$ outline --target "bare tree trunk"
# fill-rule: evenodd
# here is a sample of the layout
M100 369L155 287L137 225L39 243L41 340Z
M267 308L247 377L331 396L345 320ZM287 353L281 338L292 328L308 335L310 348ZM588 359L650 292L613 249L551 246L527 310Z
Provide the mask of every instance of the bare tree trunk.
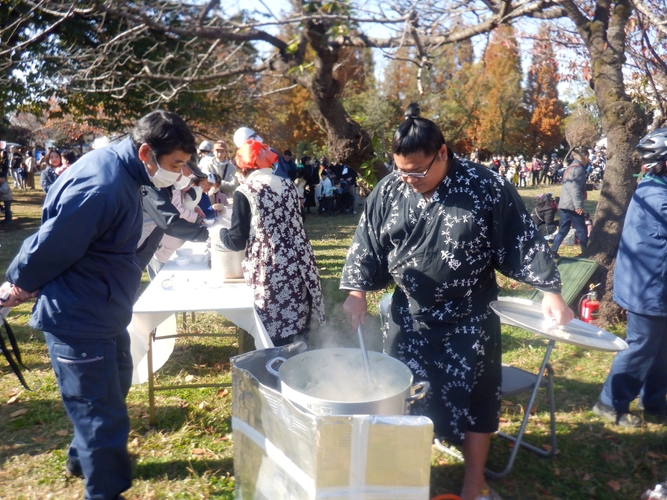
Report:
M646 127L646 117L642 109L633 104L625 92L622 70L624 60L625 30L631 9L627 2L622 1L612 10L608 28L598 20L589 24L590 36L586 41L591 57L594 90L600 114L603 131L608 140L607 163L601 196L595 213L593 229L586 254L602 266L595 278L604 288L599 289L602 304L600 317L603 324L615 322L621 315L621 310L611 299L613 268L627 208L636 187L636 179L632 176L640 170L640 163L635 148Z
M315 23L310 21L303 34L315 51L314 70L312 74L298 78L297 81L307 89L313 100L314 105L309 110L314 119L327 135L327 144L330 156L333 160L344 163L357 170L365 163L373 158L373 148L371 139L368 133L359 126L349 115L343 106L340 97L341 85L334 77L334 67L339 57L340 47L333 46L327 41L326 34L327 26L323 23ZM377 168L374 172L379 179L387 173L384 169Z

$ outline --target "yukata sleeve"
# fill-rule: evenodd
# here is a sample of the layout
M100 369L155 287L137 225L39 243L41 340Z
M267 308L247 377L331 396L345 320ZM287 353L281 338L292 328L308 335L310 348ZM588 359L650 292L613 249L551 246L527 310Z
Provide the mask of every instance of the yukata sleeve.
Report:
M509 277L533 286L542 292L553 293L560 293L561 287L560 275L556 266L550 249L544 237L534 224L516 190L506 182L498 183L494 202L492 206L491 243L495 267L503 274Z
M340 289L370 291L382 289L390 283L392 279L388 269L388 262L387 258L388 248L383 244L381 236L383 206L382 199L383 186L378 184L367 200L351 245L348 251L340 282Z

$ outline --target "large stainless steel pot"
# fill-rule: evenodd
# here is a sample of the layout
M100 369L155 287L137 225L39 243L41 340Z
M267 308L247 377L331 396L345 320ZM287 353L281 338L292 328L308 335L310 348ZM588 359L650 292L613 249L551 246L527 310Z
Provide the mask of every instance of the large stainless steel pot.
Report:
M279 378L283 397L318 415L350 415L354 414L399 415L406 414L410 403L424 397L431 385L426 381L413 384L412 371L401 361L380 353L369 351L370 370L373 384L368 384L362 361L361 350L348 348L330 348L304 352L287 359L278 356L267 363L267 370ZM278 372L274 367L281 362Z

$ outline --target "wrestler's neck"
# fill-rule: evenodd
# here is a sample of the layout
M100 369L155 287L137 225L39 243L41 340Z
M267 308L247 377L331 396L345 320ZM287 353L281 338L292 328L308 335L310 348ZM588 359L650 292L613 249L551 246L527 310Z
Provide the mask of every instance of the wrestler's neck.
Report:
M450 168L450 157L445 157L445 161L443 162L444 166L439 176L440 178L436 185L430 190L422 193L423 197L429 202L433 194L437 191L445 177L446 177L448 172Z

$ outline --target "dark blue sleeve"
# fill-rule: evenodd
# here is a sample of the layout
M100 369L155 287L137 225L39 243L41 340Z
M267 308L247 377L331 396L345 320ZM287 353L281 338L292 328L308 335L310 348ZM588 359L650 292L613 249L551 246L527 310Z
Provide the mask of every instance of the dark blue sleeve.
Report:
M245 195L239 191L235 191L233 199L233 209L231 219L231 228L222 228L220 232L220 237L223 244L228 248L235 251L239 251L245 248L250 235L251 221L252 216L251 209L249 202Z
M216 211L212 207L209 197L204 193L199 201L198 205L202 210L206 219L211 219L216 217Z
M115 222L116 208L110 205L110 198L94 191L75 191L71 193L65 191L59 200L54 203L46 220L42 224L37 233L25 240L19 252L10 265L6 274L8 281L29 292L37 291L60 275L85 255L90 244L101 234L105 233Z

